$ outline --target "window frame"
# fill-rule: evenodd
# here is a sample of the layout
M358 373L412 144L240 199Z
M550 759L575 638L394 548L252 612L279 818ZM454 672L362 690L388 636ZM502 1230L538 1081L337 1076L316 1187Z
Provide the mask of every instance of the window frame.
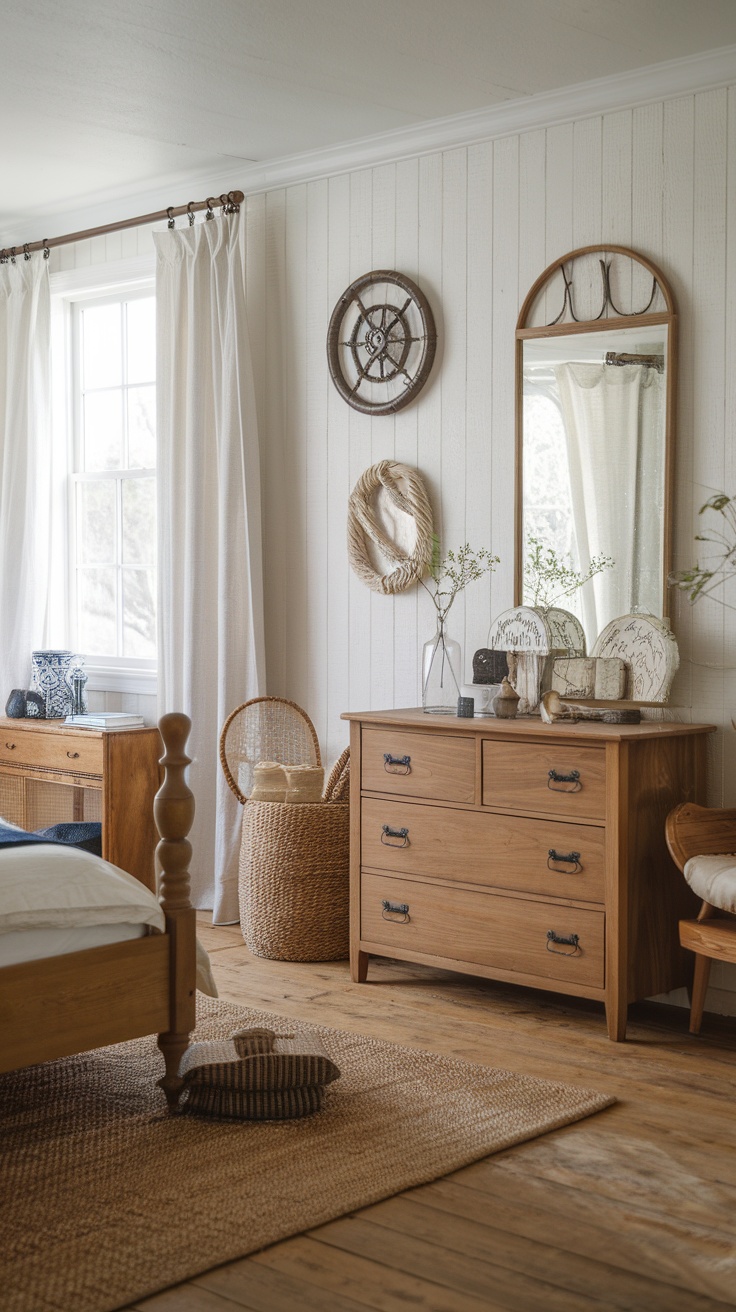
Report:
M119 480L129 476L128 470L84 471L81 466L80 374L78 331L79 307L149 296L155 291L155 256L145 256L50 275L52 302L52 328L54 356L54 446L57 453L52 514L56 524L56 541L63 540L64 549L52 570L57 598L54 617L57 629L64 631L66 644L73 646L76 617L76 575L73 543L76 530L76 487L80 480L110 477ZM156 693L158 660L118 656L88 655L82 651L90 690L150 695Z

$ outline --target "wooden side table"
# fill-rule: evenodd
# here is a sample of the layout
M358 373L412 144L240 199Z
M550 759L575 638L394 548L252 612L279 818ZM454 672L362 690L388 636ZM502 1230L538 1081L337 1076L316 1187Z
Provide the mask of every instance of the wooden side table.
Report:
M162 745L158 728L95 730L70 727L59 720L13 719L0 716L0 817L29 831L68 821L102 821L102 857L144 881L155 892L154 853L158 838L153 818L153 798L159 786Z

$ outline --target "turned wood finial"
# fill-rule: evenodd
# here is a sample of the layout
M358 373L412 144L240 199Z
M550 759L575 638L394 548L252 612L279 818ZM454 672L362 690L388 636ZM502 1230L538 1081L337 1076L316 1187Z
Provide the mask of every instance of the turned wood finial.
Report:
M185 772L191 760L184 751L191 728L190 718L183 713L173 712L164 715L158 722L165 750L160 762L164 768L164 781L154 800L154 817L161 839L157 847L157 856L162 872L159 889L159 897L164 912L189 906L189 865L192 849L187 837L193 822L195 809L194 796L186 781Z

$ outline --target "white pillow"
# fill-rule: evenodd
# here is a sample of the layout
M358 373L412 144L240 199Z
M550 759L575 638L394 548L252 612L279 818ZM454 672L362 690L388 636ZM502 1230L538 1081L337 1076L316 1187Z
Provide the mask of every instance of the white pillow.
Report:
M0 933L20 930L124 923L143 924L163 932L165 923L164 916L155 894L133 876L91 853L69 846L37 844L0 849Z

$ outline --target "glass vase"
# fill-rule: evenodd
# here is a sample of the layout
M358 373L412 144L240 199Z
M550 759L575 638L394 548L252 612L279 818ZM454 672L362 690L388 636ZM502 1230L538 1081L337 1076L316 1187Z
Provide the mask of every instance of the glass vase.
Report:
M422 705L425 713L446 714L456 714L462 679L462 662L460 645L446 634L444 623L440 621L434 637L424 644L422 660Z

